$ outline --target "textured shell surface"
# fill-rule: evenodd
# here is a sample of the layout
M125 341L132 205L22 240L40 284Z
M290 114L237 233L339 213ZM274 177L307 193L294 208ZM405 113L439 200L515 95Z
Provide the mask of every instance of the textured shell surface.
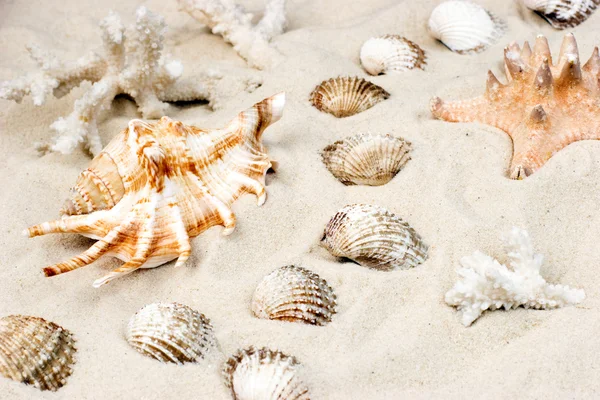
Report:
M202 360L213 350L217 347L217 341L209 320L202 314L187 306L176 303L153 303L142 308L130 319L126 333L126 338L129 344L139 352L162 362L181 364L188 362L196 362Z
M32 385L41 390L55 391L65 385L67 379L72 373L72 366L75 362L74 355L76 351L74 338L70 332L56 324L37 317L18 315L10 315L0 318L0 374L7 378L27 384Z
M506 30L506 23L479 5L468 1L458 0L450 0L442 3L433 10L429 20L429 29L433 37L439 40L451 50L460 54L466 54L480 52L497 42Z
M310 96L310 100L313 106L321 111L329 113L339 118L348 117L367 110L383 100L389 98L390 94L382 88L368 81L358 77L338 77L324 81L314 89Z
M251 347L247 349L240 350L226 361L223 371L227 387L231 389L233 398L237 400L310 400L309 387L304 383L299 375L299 364L296 359L283 353L265 348L258 349Z
M503 85L490 70L488 74L487 87L484 95L469 100L446 102L437 97L433 98L430 105L434 117L451 122L478 122L494 126L504 131L511 137L513 144L513 155L508 176L513 179L523 179L537 171L556 153L571 143L582 140L600 140L600 55L597 46L588 62L582 68L577 44L573 34L566 34L558 57L554 63L548 42L544 36L537 36L533 50L526 41L522 49L515 41L506 47L504 53L505 67L508 83Z
M374 75L384 74L390 72L396 72L407 71L416 68L423 69L426 62L425 52L415 43L399 35L385 35L377 37L371 38L364 43L360 51L360 58L362 66L369 74Z
M408 269L417 266L427 259L428 247L417 233L404 221L393 213L382 207L364 204L355 204L346 206L337 212L327 224L321 243L332 255L350 259L363 266L379 270L388 271L396 269Z
M535 11L550 23L556 29L565 29L575 27L587 20L595 11L600 5L600 0L523 0L524 5L528 8Z
M388 183L404 166L410 159L411 143L387 134L385 135L378 134L362 133L333 143L325 148L322 153L322 159L328 170L341 182L346 185L362 185L379 186Z
M183 265L191 253L190 240L213 226L222 225L224 235L232 233L235 226L235 216L231 209L231 204L243 194L250 193L257 196L259 206L266 201L265 176L272 163L261 141L263 132L268 126L281 118L285 101L285 93L279 93L256 104L251 108L241 113L222 129L202 129L163 117L157 122L131 121L126 129L114 138L80 175L64 208L63 218L31 227L24 233L30 237L61 232L79 233L98 240L90 249L68 261L45 268L45 276L52 276L88 265L105 254L124 260L125 264L93 283L96 287L141 268L152 268L177 258L176 266Z
M252 310L255 316L266 319L305 323L315 325L324 325L331 321L333 315L336 311L336 297L332 289L327 282L316 274L304 268L291 265L276 269L266 276L259 284L254 293L252 303Z

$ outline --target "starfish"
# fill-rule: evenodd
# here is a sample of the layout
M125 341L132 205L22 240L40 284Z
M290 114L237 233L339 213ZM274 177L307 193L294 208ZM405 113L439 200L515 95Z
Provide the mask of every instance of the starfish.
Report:
M479 122L499 128L511 137L514 150L509 172L511 179L523 179L537 171L556 153L573 142L584 140L600 140L600 54L597 46L588 62L581 68L578 47L573 34L567 34L563 41L557 63L553 63L547 39L541 35L537 36L533 50L526 41L522 49L515 41L504 49L505 68L508 81L506 85L502 84L492 72L488 71L487 88L484 95L470 100L445 102L438 97L431 99L430 108L434 117L452 122Z

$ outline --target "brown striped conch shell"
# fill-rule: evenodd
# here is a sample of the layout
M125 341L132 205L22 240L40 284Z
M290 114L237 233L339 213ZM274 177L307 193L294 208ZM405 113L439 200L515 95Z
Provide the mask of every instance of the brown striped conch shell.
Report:
M415 43L399 35L385 35L377 37L371 38L364 43L360 51L360 58L362 66L369 74L374 75L385 74L389 72L398 72L407 71L416 68L423 69L426 62L425 52Z
M222 129L202 129L163 117L158 122L131 121L128 128L115 137L80 176L70 198L63 209L64 216L60 219L34 226L25 231L26 235L33 237L51 233L78 233L98 240L90 249L66 262L44 268L45 276L53 276L88 265L104 255L110 255L123 260L125 264L93 283L96 287L141 268L152 268L177 258L176 267L184 264L191 253L190 239L217 225L224 225L223 235L232 233L235 226L235 217L231 209L232 203L242 195L248 193L256 195L260 206L266 201L265 174L272 164L261 142L263 132L267 127L281 118L286 96L282 93L263 100L238 116Z
M540 15L555 28L560 30L570 28L574 28L588 19L600 5L600 0L522 0L525 6L530 9L535 11Z

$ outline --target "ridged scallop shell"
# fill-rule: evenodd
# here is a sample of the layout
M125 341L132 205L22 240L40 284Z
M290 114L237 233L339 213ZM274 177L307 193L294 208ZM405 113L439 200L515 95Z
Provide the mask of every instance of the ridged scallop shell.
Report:
M278 351L273 351L266 348L257 349L251 347L244 350L240 350L228 359L223 370L226 386L231 389L234 400L310 400L309 390L299 376L298 371L300 365L294 357L286 355Z
M429 29L433 37L439 40L454 52L465 54L482 51L495 43L506 32L506 24L496 16L479 5L468 1L450 0L442 3L433 10L429 20Z
M323 162L332 174L345 185L362 185L379 186L388 183L403 167L410 159L411 143L387 134L383 135L376 135L363 133L335 142L324 149L322 153Z
M74 339L69 331L53 323L37 317L18 315L10 315L0 319L0 374L7 378L27 384L32 385L41 390L55 391L66 384L66 379L71 375L74 362L74 355L76 351Z
M332 288L319 275L301 267L291 265L276 269L266 276L259 284L254 293L252 304L252 311L258 318L296 322L301 322L314 325L324 325L331 321L332 315L335 314L336 298Z
M196 362L202 359L218 345L210 321L202 314L187 306L176 303L165 304L161 303L154 303L141 308L130 320L127 328L126 337L129 344L139 352L160 361L181 364L188 362Z
M332 255L350 259L363 266L380 270L406 269L415 267L425 261L427 257L428 247L417 233L403 220L383 207L363 204L356 204L344 207L335 214L327 224L322 241L323 246L329 250Z
M600 0L523 0L524 5L528 8L535 11L544 18L555 28L560 30L575 27L587 20L600 5Z
M324 81L314 89L310 96L310 100L313 106L321 111L329 113L339 118L348 117L364 111L386 99L391 95L381 87L361 78L355 77L338 77Z
M416 68L423 69L426 59L425 52L415 43L399 35L384 35L367 40L361 48L360 55L361 64L366 71L372 75L377 75L389 72L406 71Z

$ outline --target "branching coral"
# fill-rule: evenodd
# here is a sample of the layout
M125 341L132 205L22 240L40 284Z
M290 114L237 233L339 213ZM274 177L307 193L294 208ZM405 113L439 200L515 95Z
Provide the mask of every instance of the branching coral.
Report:
M489 256L478 251L471 255L461 259L462 268L457 271L461 278L445 296L446 303L457 308L461 316L461 321L467 327L474 321L486 310L495 310L503 307L507 310L521 306L526 308L543 309L551 309L579 303L585 298L584 290L569 288L568 286L548 284L540 274L540 270L543 260L543 256L534 252L530 237L526 231L515 227L505 239L505 249L510 262L508 267Z

